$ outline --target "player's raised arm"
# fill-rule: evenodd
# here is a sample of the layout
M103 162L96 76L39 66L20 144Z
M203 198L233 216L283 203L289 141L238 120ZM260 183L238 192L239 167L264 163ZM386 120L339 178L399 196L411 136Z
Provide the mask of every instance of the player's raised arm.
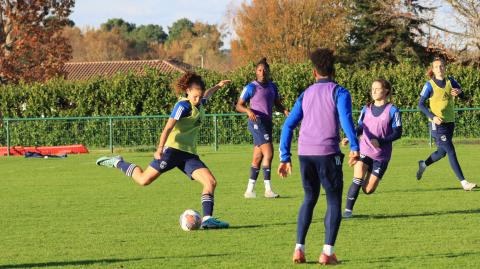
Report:
M211 88L207 89L204 94L203 98L206 99L207 99L213 95L216 91L228 84L231 83L231 80L223 80Z

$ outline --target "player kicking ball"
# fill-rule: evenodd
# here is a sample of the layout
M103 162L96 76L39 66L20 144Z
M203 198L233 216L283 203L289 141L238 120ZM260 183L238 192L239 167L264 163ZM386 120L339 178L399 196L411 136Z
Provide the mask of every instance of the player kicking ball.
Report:
M187 72L175 82L175 91L180 100L176 104L163 130L158 147L154 155L154 159L144 171L138 165L124 161L121 156L113 157L102 157L97 160L96 164L102 166L116 168L120 170L126 175L130 177L137 183L142 186L149 185L162 174L176 167L186 174L190 178L197 181L203 185L203 189L201 198L202 202L203 218L201 227L205 229L224 228L228 228L229 224L213 217L214 199L214 193L216 185L216 179L208 168L199 158L196 151L196 139L205 114L203 106L209 97L222 87L230 82L229 80L220 81L216 86L205 91L205 84L201 76L191 72Z

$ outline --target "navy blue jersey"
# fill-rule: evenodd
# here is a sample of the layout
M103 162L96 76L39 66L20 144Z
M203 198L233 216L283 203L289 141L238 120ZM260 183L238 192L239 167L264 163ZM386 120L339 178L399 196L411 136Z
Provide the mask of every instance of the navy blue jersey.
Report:
M172 114L171 112L170 118L172 118L176 120L180 120L182 118L190 116L192 111L191 104L189 101L185 100L177 103L173 109ZM207 99L206 98L202 98L200 103L197 107L201 105L207 104L206 103Z

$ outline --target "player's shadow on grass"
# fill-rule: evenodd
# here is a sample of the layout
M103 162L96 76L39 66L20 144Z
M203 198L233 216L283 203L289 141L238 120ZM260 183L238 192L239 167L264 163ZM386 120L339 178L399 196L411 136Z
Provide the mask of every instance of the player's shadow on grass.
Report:
M296 220L295 222L291 222L273 223L264 224L252 225L234 226L229 227L228 229L243 229L260 228L264 228L274 226L294 225L298 224L297 223ZM317 220L312 220L312 224L315 223L322 221L324 220L315 221Z
M45 268L50 267L73 266L83 266L99 264L107 264L116 263L137 261L148 260L158 260L171 259L206 258L220 256L226 256L230 254L226 253L222 253L220 254L206 254L202 255L180 256L169 256L161 257L141 258L119 259L114 258L108 259L87 260L71 261L50 262L40 263L15 264L9 265L0 265L0 269L30 268Z
M454 187L447 187L443 188L437 188L419 189L403 189L389 190L383 191L382 189L382 193L401 193L420 192L427 192L446 191L454 191L465 192L462 188Z
M454 258L468 256L472 255L477 256L480 252L461 252L459 253L445 253L427 254L423 255L407 256L393 256L374 258L369 257L369 258L362 259L342 260L342 263L348 264L349 262L356 263L360 261L364 262L368 262L369 264L376 263L398 263L404 260L412 261L410 260L414 259L418 259L420 258L425 259Z
M462 210L444 211L424 212L420 213L392 214L386 214L378 215L380 214L364 215L354 215L354 219L382 219L403 218L415 217L430 216L450 215L461 214L480 214L480 209L472 209L468 210Z

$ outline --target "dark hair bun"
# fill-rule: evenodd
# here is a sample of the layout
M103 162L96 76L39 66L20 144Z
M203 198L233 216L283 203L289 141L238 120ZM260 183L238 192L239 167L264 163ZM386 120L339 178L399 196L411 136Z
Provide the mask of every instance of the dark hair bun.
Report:
M267 68L269 68L269 63L268 65L267 58L265 57L263 57L260 61L259 60L255 66L257 68L259 67L257 66L263 65Z

